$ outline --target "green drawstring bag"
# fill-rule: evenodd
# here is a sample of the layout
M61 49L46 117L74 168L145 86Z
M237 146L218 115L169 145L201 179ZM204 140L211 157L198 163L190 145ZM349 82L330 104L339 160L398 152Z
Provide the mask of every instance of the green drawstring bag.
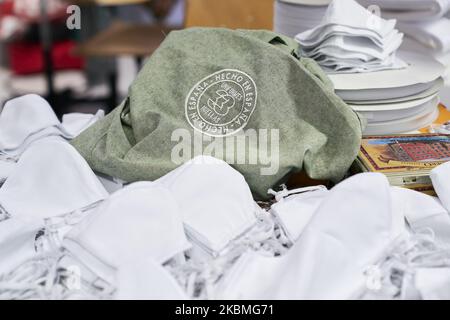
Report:
M304 170L313 179L338 181L344 176L358 153L362 132L359 117L335 94L331 82L314 61L297 57L298 47L295 41L269 31L257 31L208 28L194 28L170 33L160 47L149 59L130 88L128 98L106 117L85 131L72 142L94 170L129 182L157 179L197 155L204 154L225 160L244 176L256 199L266 199L268 189L285 182L291 174Z

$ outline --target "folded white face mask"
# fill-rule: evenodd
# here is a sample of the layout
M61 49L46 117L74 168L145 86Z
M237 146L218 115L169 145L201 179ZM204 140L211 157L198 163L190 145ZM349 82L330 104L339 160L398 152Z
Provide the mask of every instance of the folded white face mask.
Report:
M149 259L130 262L118 267L117 276L117 287L115 295L115 299L120 300L186 300L187 297L173 276L161 265Z
M389 244L398 236L396 228L404 217L392 214L393 206L390 194L390 186L385 176L378 174L360 174L346 180L331 190L320 206L295 245L281 258L268 258L253 252L243 255L223 279L216 291L216 297L220 299L350 299L356 297L367 288L365 271L368 266L377 261Z
M392 196L403 206L402 210L409 225L414 232L419 232L425 229L431 229L435 236L436 240L443 244L450 244L450 216L446 209L443 207L438 199L419 192L403 188L393 187L392 190Z
M16 162L12 161L8 161L2 160L0 158L0 187L1 187L16 166Z
M375 1L371 0L358 0L362 5L367 6L376 4L381 8L383 16L387 18L394 18L400 21L407 21L416 23L422 21L434 21L440 19L450 8L450 2L447 0L401 0L403 1L395 0L379 0Z
M324 199L328 196L329 191L324 187L318 187L314 190L306 191L302 193L290 195L290 196L281 199L276 203L271 206L270 212L280 224L285 232L289 240L294 243L296 242Z
M193 159L172 172L156 181L171 190L178 204L182 209L182 217L188 236L210 253L214 255L220 254L232 240L236 239L256 224L255 212L260 209L254 201L250 190L243 176L223 161L210 157L199 156Z
M13 270L26 261L37 255L36 244L36 239L38 231L43 226L36 222L25 222L15 218L11 218L0 222L0 277L8 272Z
M361 60L353 59L336 58L329 56L321 56L314 58L323 68L327 73L339 72L340 73L373 72L387 70L401 69L406 67L407 65L403 60L399 59L394 55L392 55L381 62L379 60L375 60L370 62L364 63Z
M0 189L0 205L13 217L19 217L23 219L44 219L64 215L82 209L106 198L108 194L86 162L70 144L58 137L51 137L35 143L27 149L6 181Z
M313 57L319 54L327 55L335 57L348 58L355 58L363 60L364 62L368 62L374 59L379 59L383 60L387 58L399 48L402 42L403 35L396 30L392 32L393 39L390 41L386 41L385 45L381 48L373 43L370 39L361 37L332 36L323 42L320 46L316 47L312 50L303 50L308 57Z
M450 214L450 162L441 165L431 171L430 176L435 190L439 198L443 205L447 210Z
M329 6L326 14L321 24L317 27L297 35L296 40L301 44L301 55L314 59L329 73L336 72L342 73L370 72L403 68L407 65L395 57L395 53L400 46L404 36L395 29L396 20L387 21L361 6L355 0L334 0Z
M63 115L62 120L61 126L63 129L63 131L68 138L73 138L77 136L93 124L104 117L105 114L103 110L99 110L94 114L72 113Z
M59 125L60 123L47 101L40 97L32 94L10 100L5 105L0 115L0 150L5 150L14 149L21 145L29 135L36 133L46 128Z
M112 195L70 231L66 236L63 242L63 247L68 251L70 256L74 258L101 278L110 283L114 283L114 276L117 267L130 261L134 261L140 258L144 259L150 258L159 263L163 263L191 247L185 236L180 215L180 210L172 194L164 187L151 183L142 182L130 185Z
M34 94L31 94L10 100L5 105L0 115L0 154L6 155L18 159L23 152L34 142L49 136L59 136L68 139L73 139L88 127L104 116L104 112L100 110L95 115L73 114L68 114L63 117L63 124L59 121L51 107L46 100L39 96Z
M331 29L325 30L326 27L345 26L354 29L362 30L369 36L380 39L385 37L394 29L396 22L395 20L385 20L375 15L360 5L356 1L350 0L334 0L329 6L325 15L320 25L315 28L305 32L300 36L298 36L298 40L307 39L313 39L326 32L334 31Z
M312 49L321 45L325 41L331 37L336 36L346 37L365 38L372 42L377 46L381 48L385 45L385 40L372 32L367 31L362 29L354 29L350 27L343 25L329 25L322 28L321 33L317 33L314 37L311 37L310 33L307 31L303 33L296 35L295 39L299 42L302 48L308 49Z
M423 268L416 270L414 280L416 290L418 290L420 294L422 299L427 300L450 300L450 268Z
M399 24L399 29L410 37L415 39L427 47L433 49L437 52L446 53L450 50L450 36L448 30L450 30L450 19L446 18L442 18L436 21L419 23L403 23Z

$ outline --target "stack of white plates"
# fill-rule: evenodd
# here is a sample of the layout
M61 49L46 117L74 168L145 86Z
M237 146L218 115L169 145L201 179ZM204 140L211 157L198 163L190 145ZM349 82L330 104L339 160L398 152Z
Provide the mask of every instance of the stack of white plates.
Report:
M367 126L364 135L374 135L397 134L412 132L429 125L435 121L439 114L438 108L439 102L439 92L443 85L444 66L428 56L401 52L400 57L409 64L405 69L367 73L347 74L333 74L329 75L335 86L336 93L367 120Z
M281 34L294 38L297 34L313 28L319 25L324 15L331 0L275 0L274 21L274 31Z

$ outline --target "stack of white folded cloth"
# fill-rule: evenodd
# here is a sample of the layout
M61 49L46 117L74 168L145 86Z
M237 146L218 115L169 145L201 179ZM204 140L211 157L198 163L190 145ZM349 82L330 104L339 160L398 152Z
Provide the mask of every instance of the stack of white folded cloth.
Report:
M405 68L406 64L396 57L396 52L402 43L403 35L395 28L397 20L384 20L363 7L353 0L334 0L329 6L320 25L297 35L296 39L301 45L301 55L315 59L328 73L341 72L353 73L362 72L370 72Z
M367 121L364 134L369 135L384 135L410 133L429 126L436 120L439 115L440 92L444 82L442 78L445 69L443 65L423 55L400 52L400 57L408 64L406 68L398 70L389 70L377 72L352 74L329 74L338 95Z
M61 122L56 116L50 105L40 96L34 94L31 94L10 100L6 103L0 114L0 184L4 181L15 165L17 161L28 147L36 142L48 137L59 137L66 140L70 140L76 137L83 131L96 122L104 117L104 111L100 110L95 114L72 113L64 115Z
M383 17L388 18L394 18L403 22L416 22L437 20L445 16L450 8L450 0L357 0L362 5L367 6L376 5L381 8Z
M274 11L274 31L281 34L294 38L299 33L314 28L320 24L331 0L275 0Z
M402 49L412 52L420 52L436 59L447 67L446 78L446 87L441 94L445 104L450 105L450 4L450 0L358 0L362 5L376 5L381 8L382 16L386 18L394 17L399 21L398 27L406 36Z

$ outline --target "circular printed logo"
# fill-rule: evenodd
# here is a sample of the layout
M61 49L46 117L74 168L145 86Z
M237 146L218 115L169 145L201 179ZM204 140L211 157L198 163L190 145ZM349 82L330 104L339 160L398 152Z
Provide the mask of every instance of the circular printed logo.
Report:
M196 84L189 93L186 99L185 111L187 120L193 128L203 133L211 136L222 137L232 135L245 127L255 109L257 101L257 89L255 83L251 77L242 71L230 69L224 69L206 77Z

